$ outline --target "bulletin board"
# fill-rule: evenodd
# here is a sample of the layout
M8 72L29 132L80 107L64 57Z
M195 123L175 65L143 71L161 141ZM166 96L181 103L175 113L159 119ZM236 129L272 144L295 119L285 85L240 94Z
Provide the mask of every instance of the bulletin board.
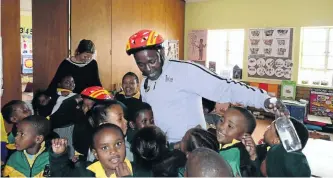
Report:
M289 80L291 79L293 62L292 61L292 50L293 32L293 28L270 28L268 29L250 29L248 39L249 43L248 48L248 77L263 78L268 79Z
M323 116L327 116L333 118L333 90L329 89L324 89L312 88L310 92L310 114L312 115Z

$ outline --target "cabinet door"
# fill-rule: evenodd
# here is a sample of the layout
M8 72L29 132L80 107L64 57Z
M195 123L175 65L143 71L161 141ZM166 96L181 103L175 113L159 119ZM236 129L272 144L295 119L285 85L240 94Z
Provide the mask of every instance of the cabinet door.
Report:
M0 74L3 78L2 84L4 89L3 94L1 98L3 105L11 100L18 99L20 100L22 95L21 86L21 65L20 34L19 30L20 26L20 0L0 0L1 7L0 11L1 23L1 29L0 29L2 40L2 50L2 54L0 51L0 55L2 55L2 66L1 70L2 74Z
M54 76L58 66L68 55L68 34L69 30L68 25L68 8L69 4L68 0L32 0L32 20L33 38L32 36L33 44L33 59L34 63L33 72L33 80L34 89L40 89L47 88L50 82Z
M78 45L81 39L88 39L93 41L95 45L96 49L96 59L98 63L99 71L99 75L102 82L103 87L107 89L111 89L112 80L111 77L112 70L111 65L111 0L71 0L71 28L71 52L73 56Z

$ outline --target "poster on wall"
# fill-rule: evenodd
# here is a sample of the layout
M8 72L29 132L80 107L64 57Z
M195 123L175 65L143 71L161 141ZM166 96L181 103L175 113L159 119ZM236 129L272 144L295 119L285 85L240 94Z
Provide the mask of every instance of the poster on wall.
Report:
M33 64L32 55L22 55L22 73L25 74L32 74L33 72Z
M310 92L310 114L312 115L323 116L327 116L333 118L333 90L331 89L324 89L312 88Z
M189 32L188 37L188 60L195 61L206 61L207 34L207 30L193 30Z
M210 70L215 73L216 71L216 62L214 61L209 61L209 70Z
M165 52L165 57L168 61L170 59L175 60L179 60L179 41L177 40L165 40L165 43L164 41L163 45Z
M32 62L33 64L32 57L32 30L30 29L26 29L21 27L20 29L21 35L20 33L21 41L21 51L22 61L21 66L23 75L24 74L32 74L33 72L33 67Z
M250 29L248 38L249 43L248 48L248 77L263 78L270 79L287 80L291 80L293 62L292 61L292 50L293 32L293 28L273 28L271 29Z

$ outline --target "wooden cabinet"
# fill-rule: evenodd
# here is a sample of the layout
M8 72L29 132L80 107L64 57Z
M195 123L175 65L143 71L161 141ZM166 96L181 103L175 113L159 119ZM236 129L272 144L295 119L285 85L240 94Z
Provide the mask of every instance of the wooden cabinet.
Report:
M129 36L142 29L151 29L157 31L167 39L176 39L180 41L180 58L183 59L184 37L184 24L185 2L181 0L96 0L92 1L88 0L71 0L70 27L70 37L71 53L74 54L76 47L81 39L90 39L95 43L97 53L96 57L99 68L99 73L103 86L109 90L114 89L117 84L121 83L122 78L125 73L130 71L134 72L141 77L141 73L137 67L132 56L128 56L125 51L127 41ZM44 76L34 75L34 81L38 81L38 86L46 87L52 79L58 63L62 61L64 57L59 57L60 54L47 59L42 58L41 56L35 59L35 51L34 52L34 61L40 61L36 63L41 63L45 61L55 60L55 62L48 62L43 65L47 68L42 70L39 66L37 70L43 71L48 75ZM44 16L49 16L47 11L53 12L54 14L59 13L55 10L45 9L40 11L46 13L37 19L41 19ZM64 2L69 0L32 0L38 2L43 1L46 3L56 1ZM33 22L34 34L36 33L35 29L37 24L43 23L47 24L53 21L46 22L42 20L42 22ZM50 34L49 39L58 38L59 32L54 32L55 36ZM45 44L39 41L40 51L46 48L41 46ZM68 19L62 19L64 24L68 24ZM60 27L50 25L48 25L56 30ZM45 34L37 38L47 38ZM61 25L59 21L56 25ZM35 39L34 42L34 50L35 50ZM48 50L52 49L50 45ZM59 5L54 6L59 8ZM43 80L43 85L40 84ZM48 56L42 55L46 58ZM66 51L65 49L60 49Z
M69 9L68 11L69 0L32 0L32 9L33 47L33 58L34 62L33 73L33 85L34 89L43 89L47 88L50 82L53 78L59 65L68 55L68 51L69 47L68 42L69 28L68 21L69 21L68 17Z

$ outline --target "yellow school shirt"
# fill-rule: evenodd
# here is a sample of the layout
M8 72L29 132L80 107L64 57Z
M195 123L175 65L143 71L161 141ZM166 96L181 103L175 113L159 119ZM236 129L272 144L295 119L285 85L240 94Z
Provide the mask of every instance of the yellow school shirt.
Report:
M107 177L103 168L100 162L101 161L98 161L94 163L87 167L87 169L95 173L95 177L98 178L105 178ZM124 161L130 170L133 175L132 167L130 161L127 159L124 160ZM110 175L110 178L115 177L117 177L116 174L117 173L114 173Z

